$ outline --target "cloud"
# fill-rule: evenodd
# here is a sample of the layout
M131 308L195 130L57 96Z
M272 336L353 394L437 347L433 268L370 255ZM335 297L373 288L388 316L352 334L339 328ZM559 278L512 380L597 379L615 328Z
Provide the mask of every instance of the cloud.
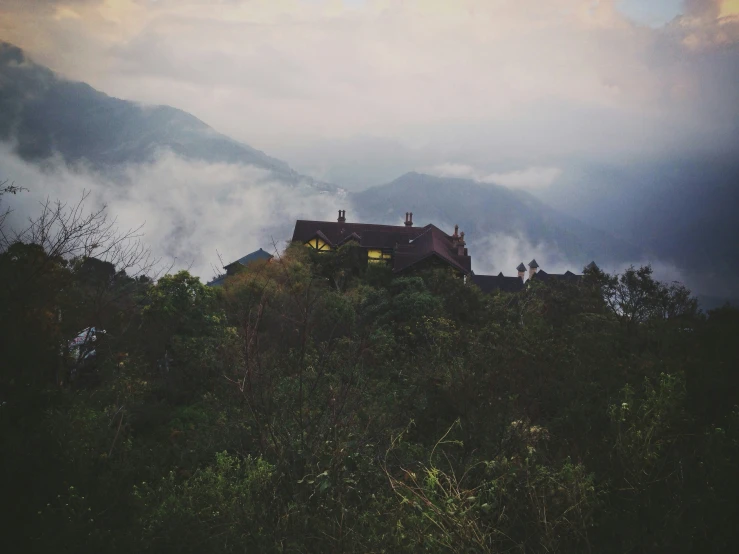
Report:
M24 162L10 151L9 145L0 144L0 181L8 179L31 190L8 199L14 211L7 223L17 226L39 212L39 203L47 198L73 203L79 200L84 190L91 192L88 202L89 209L106 204L110 215L117 218L121 228L131 228L144 224L145 242L151 245L155 255L176 259L175 269L191 267L192 272L206 280L213 276L212 266L218 266L218 252L227 263L259 248L273 252L273 240L280 250L291 237L292 223L299 218L319 219L334 218L337 207L347 208L347 200L339 196L320 193L308 185L290 186L277 181L269 172L249 166L186 161L170 153L162 154L155 163L128 166L116 181L82 167L70 168L60 161L50 161L42 167Z
M519 188L528 190L545 188L553 184L562 173L562 169L555 167L538 167L534 166L519 170L489 173L480 171L469 165L456 163L445 163L424 169L427 173L440 177L470 179L481 183L496 184L515 189Z
M469 165L456 163L444 163L428 168L422 170L422 171L439 177L469 179L480 181L481 179L481 174L476 169Z
M6 10L20 10L23 8L30 11L36 11L47 8L48 9L54 9L60 7L68 7L77 5L102 4L106 1L104 0L4 0L4 5Z
M546 242L534 243L521 233L516 234L497 234L486 236L471 242L469 246L473 262L473 269L477 274L496 275L501 272L506 276L517 276L517 265L522 263L527 267L532 259L536 260L541 269L548 273L562 274L569 270L579 275L589 261L579 264L566 258L554 245ZM717 289L710 287L706 288L701 276L681 270L674 264L657 259L645 258L628 262L610 263L596 262L603 271L612 274L620 274L630 266L639 267L648 265L652 266L654 278L665 283L678 282L685 284L695 293L710 292L717 294ZM720 291L720 295L726 292Z
M48 160L41 166L24 161L14 154L9 144L0 143L0 182L8 179L31 190L3 199L13 211L6 225L18 227L39 213L40 203L48 199L76 203L85 191L90 192L86 207L91 210L104 205L121 229L135 228L144 223L144 242L152 247L153 253L168 262L174 260L173 271L187 268L206 282L218 271L219 255L228 263L260 247L266 250L282 249L290 238L293 222L297 219L333 220L339 207L355 214L355 208L344 194L325 194L307 185L290 186L276 180L270 172L250 166L186 161L169 152L162 154L154 163L127 166L115 180L82 166L71 168L58 158ZM480 274L516 275L516 267L535 258L541 267L550 273L581 272L583 260L570 260L553 244L545 241L534 242L521 233L498 233L467 240L474 271ZM724 293L713 281L706 285L706 275L687 272L659 259L643 259L628 263L601 265L609 273L621 272L630 265L653 265L656 278L665 281L682 281L699 292ZM451 224L435 220L441 228L452 228Z
M494 173L485 177L484 182L496 183L511 188L535 189L548 187L562 174L562 170L556 167L530 167L525 169L503 173Z
M0 3L0 36L26 49L35 60L112 95L153 104L169 104L192 113L220 131L298 165L314 175L359 187L378 183L416 168L436 168L437 173L561 195L561 182L585 165L605 168L600 175L570 191L567 202L620 168L653 162L669 167L674 160L736 158L739 141L739 7L736 0L686 0L681 14L654 28L624 16L621 0L554 0L533 4L514 0L430 0L341 2L336 0L5 0ZM248 181L257 192L262 178L242 170L232 182ZM174 202L176 188L168 188L173 198L158 198L152 190L136 192L166 205ZM184 197L207 204L208 200L181 183ZM170 178L161 162L159 179ZM606 190L610 204L619 191ZM207 171L193 165L195 176ZM641 196L627 199L637 205Z
M470 241L469 249L473 260L473 269L476 273L496 275L501 272L507 276L517 276L517 266L521 263L528 264L532 259L536 259L541 268L550 273L563 273L568 270L578 273L582 268L574 267L559 251L556 246L545 242L533 243L525 236L519 233L513 234L501 234L498 233Z
M725 2L721 0L684 0L685 11L688 16L706 16L713 19L719 16L722 10L722 4L729 4L730 2Z
M658 29L640 25L623 16L614 0L552 0L535 6L510 0L408 1L369 0L361 2L273 0L257 1L146 0L30 2L15 0L0 9L0 34L30 51L38 61L115 96L181 107L226 133L274 153L312 147L316 138L339 139L360 134L395 139L408 148L432 150L436 163L444 159L481 167L506 161L518 167L561 167L561 159L571 156L645 156L693 148L699 143L724 149L737 130L727 124L726 113L735 116L738 84L721 77L737 60L737 24L723 14L731 2L691 1L685 15ZM75 16L60 16L62 7Z

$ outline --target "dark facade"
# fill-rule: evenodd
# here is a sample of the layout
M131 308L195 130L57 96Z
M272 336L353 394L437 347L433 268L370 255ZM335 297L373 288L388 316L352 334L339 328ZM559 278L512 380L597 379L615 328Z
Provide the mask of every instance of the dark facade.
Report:
M479 275L475 274L471 276L472 283L479 287L482 292L487 293L493 293L497 291L510 292L517 292L525 289L530 282L541 282L545 283L558 282L564 282L577 283L582 281L583 276L575 274L568 270L563 274L555 274L544 271L534 259L529 264L529 277L525 281L526 271L526 266L522 263L516 268L519 276L513 277L505 277L501 272L498 276ZM588 266L589 269L598 268L593 261Z
M498 276L482 275L473 274L470 281L477 286L483 292L489 294L499 290L505 292L518 292L524 289L524 280L520 277L505 277L501 272Z
M541 269L533 274L532 279L545 282L550 281L559 281L578 282L582 279L583 275L577 275L568 270L563 274L551 274Z

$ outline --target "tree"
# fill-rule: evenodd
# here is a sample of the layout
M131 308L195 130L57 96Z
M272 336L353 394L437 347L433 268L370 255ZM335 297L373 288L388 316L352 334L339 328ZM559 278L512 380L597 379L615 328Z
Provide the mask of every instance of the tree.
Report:
M665 284L655 280L651 266L647 265L637 269L632 266L620 275L609 275L601 273L596 277L600 283L605 300L611 311L621 322L630 336L636 333L638 328L650 320L693 317L698 313L697 300L691 296L690 291L679 283Z

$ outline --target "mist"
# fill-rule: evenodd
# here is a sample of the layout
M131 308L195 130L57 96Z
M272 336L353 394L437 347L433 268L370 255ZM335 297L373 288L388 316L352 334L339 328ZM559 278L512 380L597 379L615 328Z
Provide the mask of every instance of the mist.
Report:
M356 190L388 181L405 172L445 164L467 165L481 175L529 175L533 168L568 170L570 163L596 160L627 164L635 160L734 152L738 133L736 122L739 93L739 14L731 0L697 0L644 10L622 0L557 0L532 4L502 0L466 0L459 2L392 2L377 0L295 2L286 0L218 2L213 10L210 3L166 0L111 3L100 0L13 0L0 8L0 35L26 50L37 61L116 97L148 103L173 105L197 116L221 132L289 161L299 172Z
M552 242L534 242L522 234L493 234L470 241L469 247L473 263L473 270L480 274L496 275L501 272L507 276L517 276L517 266L522 262L526 267L535 258L540 268L548 273L563 274L568 270L579 275L589 262L568 259ZM600 269L610 274L619 274L629 267L651 266L656 279L665 282L680 282L689 286L697 284L697 280L692 278L674 264L660 259L641 258L624 262L602 261L594 260Z
M299 174L356 192L390 182L409 171L469 179L486 186L503 185L518 194L530 193L560 212L637 247L644 254L633 263L649 262L669 277L678 275L700 292L735 296L739 293L732 277L739 269L735 212L739 153L739 8L734 0L654 1L645 6L627 0L556 0L531 4L504 0L421 1L353 0L189 1L9 0L0 5L0 37L24 49L32 59L68 78L83 81L111 96L149 105L170 105L194 115L218 131L286 161ZM166 152L147 165L124 164L119 180L79 164L70 167L57 158L40 169L14 157L3 148L1 174L32 190L14 199L17 217L29 216L41 196L75 200L84 188L92 191L89 202L108 203L111 213L132 227L144 221L148 240L162 254L208 278L220 252L226 263L256 248L285 243L296 217L333 219L338 208L352 212L351 195L320 194L306 182L288 185L266 170L239 164L189 161ZM579 270L583 260L566 259L554 244L532 240L512 226L510 234L473 237L476 271L511 274L517 264L535 257L548 271ZM428 221L448 230L453 221ZM403 206L387 206L382 209L401 213ZM145 135L140 149L148 153Z
M219 254L224 263L229 263L260 247L268 251L282 250L291 237L294 221L299 218L314 219L332 219L338 208L347 206L347 199L340 195L325 194L308 185L293 186L280 182L268 171L250 166L231 164L216 164L182 159L169 152L160 154L154 163L125 165L114 179L80 164L70 167L57 156L40 165L26 162L13 153L11 144L0 144L0 181L8 180L28 190L3 200L13 211L5 224L17 228L40 212L41 203L48 199L74 204L88 191L87 209L91 210L106 205L110 216L116 218L121 229L136 228L143 224L144 240L167 265L173 263L173 270L186 269L208 281L220 269Z

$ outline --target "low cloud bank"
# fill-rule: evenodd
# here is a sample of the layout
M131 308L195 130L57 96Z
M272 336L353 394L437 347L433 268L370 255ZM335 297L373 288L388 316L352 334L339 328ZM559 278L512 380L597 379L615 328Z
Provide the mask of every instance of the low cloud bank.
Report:
M184 160L171 153L163 153L153 164L128 165L114 179L81 166L71 168L58 158L40 165L25 162L13 153L10 145L0 143L0 181L8 180L29 190L3 200L14 211L5 223L12 227L19 227L40 212L40 203L47 199L75 203L88 191L87 209L94 209L104 204L121 228L135 228L143 223L144 241L150 245L154 254L166 260L174 260L174 270L186 268L204 280L210 279L219 263L218 254L228 263L260 247L266 250L282 249L290 238L294 221L299 218L332 219L338 207L347 208L347 198L320 192L307 184L287 185L274 178L270 172L250 166L208 163Z
M53 159L41 165L25 162L13 153L10 144L0 144L0 181L7 180L30 190L3 199L2 208L9 207L14 211L5 223L18 228L40 212L40 204L48 199L72 204L79 201L84 191L90 191L86 207L91 211L105 204L122 229L135 228L143 223L144 241L151 246L154 254L168 263L174 259L174 270L186 268L204 280L210 280L219 264L218 254L228 263L260 247L272 251L275 245L281 250L290 238L294 221L301 218L333 221L339 208L355 213L350 197L320 192L305 183L293 186L280 182L268 171L250 166L189 161L165 152L154 163L127 166L115 178L98 173L83 166L69 167L60 159ZM590 260L568 260L553 243L533 242L521 234L494 234L470 240L468 244L475 273L515 275L518 263L528 264L533 257L549 273L580 272ZM657 260L633 260L633 266L651 264L658 279L666 281L681 281L701 292L698 280L683 272L674 265ZM601 268L611 273L623 271L630 263L609 266L600 262ZM445 230L453 225L444 222L432 222Z
M478 274L496 275L500 272L507 276L517 276L516 268L522 262L526 267L533 258L542 269L549 273L562 274L569 270L579 275L590 261L595 261L603 271L612 274L621 273L630 266L637 267L651 265L655 279L665 282L677 281L696 288L695 293L700 292L699 281L671 263L653 259L642 259L618 263L584 259L577 260L569 259L552 243L542 242L533 242L523 235L492 234L469 242L469 250L472 257L473 269Z
M557 167L543 167L533 166L511 171L497 172L484 172L469 165L456 163L445 163L423 169L422 172L441 177L470 179L483 184L493 184L502 185L512 189L523 189L532 190L546 188L553 184L562 173L561 169Z
M473 269L476 273L496 275L500 272L507 276L517 276L517 266L521 263L527 265L532 259L536 259L539 265L549 273L563 273L569 269L574 272L579 272L579 267L573 266L559 251L555 245L543 242L533 243L526 237L520 234L514 235L494 234L470 241L469 248L473 263Z

